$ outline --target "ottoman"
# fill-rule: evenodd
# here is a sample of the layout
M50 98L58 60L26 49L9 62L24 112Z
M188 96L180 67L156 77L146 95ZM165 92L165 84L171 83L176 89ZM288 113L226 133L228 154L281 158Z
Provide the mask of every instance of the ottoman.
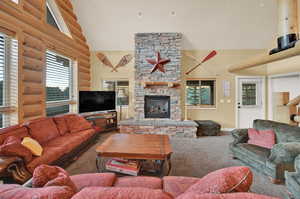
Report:
M221 125L216 122L215 122L211 120L195 120L195 121L198 125L197 136L216 136L220 135L221 131Z

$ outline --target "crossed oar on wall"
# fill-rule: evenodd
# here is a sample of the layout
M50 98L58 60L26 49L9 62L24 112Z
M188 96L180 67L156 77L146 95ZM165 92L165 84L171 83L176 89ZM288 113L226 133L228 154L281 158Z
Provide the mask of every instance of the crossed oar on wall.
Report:
M128 54L122 57L118 64L115 66L113 66L113 65L105 54L98 52L96 55L98 58L104 65L109 67L113 69L112 70L111 72L118 72L117 70L118 68L126 66L133 58L134 57L130 54Z
M188 75L204 63L211 59L212 58L217 55L217 52L214 50L200 62L184 74ZM190 55L186 55L192 58L193 59L198 61L198 60Z

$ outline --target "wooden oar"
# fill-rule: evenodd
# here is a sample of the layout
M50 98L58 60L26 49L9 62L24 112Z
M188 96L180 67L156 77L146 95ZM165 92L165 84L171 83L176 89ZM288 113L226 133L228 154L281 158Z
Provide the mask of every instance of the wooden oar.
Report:
M207 56L201 61L203 62L201 62L187 72L186 71L186 75L188 75L201 65L207 61L212 58L216 55L217 55L217 53L215 50L213 51Z

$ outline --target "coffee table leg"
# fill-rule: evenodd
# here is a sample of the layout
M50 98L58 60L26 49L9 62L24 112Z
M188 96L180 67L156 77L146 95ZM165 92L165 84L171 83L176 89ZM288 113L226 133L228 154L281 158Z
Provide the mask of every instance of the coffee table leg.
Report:
M96 157L96 166L97 170L99 173L104 172L103 163L103 161L99 155Z
M168 168L167 177L169 175L172 167L171 161L171 157L168 157L166 161L168 164Z

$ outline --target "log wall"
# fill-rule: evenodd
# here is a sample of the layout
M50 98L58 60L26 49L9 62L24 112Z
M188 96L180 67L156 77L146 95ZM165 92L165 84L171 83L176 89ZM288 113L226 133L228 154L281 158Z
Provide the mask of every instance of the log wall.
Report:
M45 90L45 56L46 50L51 50L63 55L71 58L78 63L78 90L90 90L90 51L76 16L73 11L73 7L70 0L55 0L56 3L72 36L72 38L54 28L46 22L46 0L19 0L19 4L15 4L10 0L0 0L0 30L6 30L13 33L19 42L19 105L18 109L20 122L40 117L46 115Z

